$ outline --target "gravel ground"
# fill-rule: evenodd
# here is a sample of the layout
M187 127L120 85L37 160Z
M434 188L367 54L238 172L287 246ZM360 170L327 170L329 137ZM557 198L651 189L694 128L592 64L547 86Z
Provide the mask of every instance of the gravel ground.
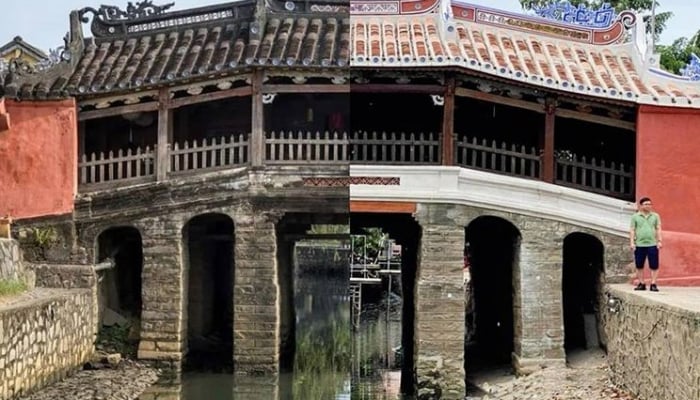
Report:
M491 377L487 380L475 378L475 384L485 393L467 396L466 400L608 400L612 399L625 400L637 400L634 396L616 387L610 380L610 373L604 353L595 351L579 354L573 357L568 367L552 368L545 369L524 377L516 378L512 376L508 377Z
M19 400L54 400L59 399L82 400L134 400L148 387L157 381L157 372L136 362L128 360L122 360L118 367L93 370L82 370L62 381L51 385Z

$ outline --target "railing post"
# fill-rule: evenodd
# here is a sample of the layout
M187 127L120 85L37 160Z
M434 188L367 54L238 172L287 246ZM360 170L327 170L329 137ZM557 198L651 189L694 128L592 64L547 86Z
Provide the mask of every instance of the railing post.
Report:
M454 76L451 75L447 77L446 84L446 88L444 96L442 134L441 138L442 158L442 165L454 166L454 120L455 98L455 89L456 81Z
M542 171L541 178L544 181L550 183L554 183L555 179L555 167L554 150L555 142L554 138L555 134L556 102L555 98L547 98L545 101L545 125L543 134L540 141Z
M255 70L252 75L251 81L252 87L252 94L251 98L252 104L252 113L250 147L250 158L252 167L259 167L264 165L265 136L264 129L264 106L262 98L262 88L263 72L259 70Z
M172 109L170 106L170 91L166 88L159 90L158 102L158 133L156 151L156 177L157 181L166 181L170 168L169 145L172 141L173 137L173 132Z

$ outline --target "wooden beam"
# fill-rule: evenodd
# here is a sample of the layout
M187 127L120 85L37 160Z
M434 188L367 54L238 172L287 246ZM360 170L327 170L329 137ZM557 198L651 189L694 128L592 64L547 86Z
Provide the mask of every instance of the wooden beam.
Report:
M264 165L265 154L264 111L264 105L262 101L263 91L262 93L263 72L260 70L255 70L252 75L252 89L251 102L252 100L251 124L250 155L251 167L259 167Z
M301 84L270 84L268 85L263 85L262 89L263 93L338 93L350 93L350 84L311 84L307 85Z
M138 112L146 112L158 110L159 106L159 102L155 102L141 103L111 107L103 109L99 109L88 111L83 111L79 112L78 119L80 121L107 117L121 115Z
M568 118L586 121L632 131L636 131L636 124L633 122L598 115L590 114L578 111L565 109L556 109L556 116L563 118Z
M170 104L170 94L169 89L164 88L159 91L158 112L158 130L156 160L156 177L157 181L166 181L170 167L169 149L173 138L173 111Z
M526 101L519 99L515 99L503 96L487 93L471 89L459 87L455 89L455 96L467 97L480 100L505 105L529 110L540 113L544 113L544 106L539 103Z
M220 100L235 97L250 96L252 93L252 86L246 86L214 92L186 97L179 98L171 100L171 108L177 108L189 105L212 101Z
M547 98L545 105L545 125L542 139L541 140L540 149L542 149L541 158L542 173L541 174L542 180L549 183L554 183L555 179L555 162L554 158L555 136L556 104L556 100L552 98Z
M401 202L379 201L368 201L350 200L350 212L365 213L401 213L412 214L416 212L416 203L412 202Z
M454 76L449 76L446 81L447 85L444 97L443 112L443 118L441 142L442 152L442 165L450 166L454 164L454 122L455 100L455 89L456 81Z
M350 93L412 93L437 94L442 95L445 93L446 87L441 85L431 85L409 84L350 84Z

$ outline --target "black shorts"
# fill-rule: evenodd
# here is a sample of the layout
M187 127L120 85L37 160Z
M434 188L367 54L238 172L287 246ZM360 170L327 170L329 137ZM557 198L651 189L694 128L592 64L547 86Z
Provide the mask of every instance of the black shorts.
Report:
M657 270L659 267L659 252L657 246L648 246L646 247L636 247L634 252L635 260L635 264L637 269L643 269L645 261L647 258L649 262L649 268L652 270Z

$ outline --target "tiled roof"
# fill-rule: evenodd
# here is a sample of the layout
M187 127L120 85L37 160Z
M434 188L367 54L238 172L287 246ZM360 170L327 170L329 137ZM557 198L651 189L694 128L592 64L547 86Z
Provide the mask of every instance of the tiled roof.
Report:
M230 74L255 66L294 68L342 68L347 66L349 59L349 22L346 5L336 0L327 0L320 4L298 1L298 8L271 7L278 3L270 1L271 6L261 14L256 14L256 0L246 0L238 2L176 12L165 12L165 8L147 16L118 14L119 19L109 19L115 7L103 6L98 10L87 8L80 11L80 19L93 12L92 30L95 37L87 40L72 64L72 72L53 74L48 71L40 75L41 79L18 79L6 82L5 93L25 97L58 97L67 95L96 94L139 88L215 75Z
M649 104L658 104L700 108L700 84L678 77L672 78L650 71L634 37L638 28L633 13L622 13L616 23L608 28L587 28L460 3L451 3L451 7L409 16L403 9L407 7L396 7L397 12L389 13L391 1L383 2L368 1L372 7L353 6L354 13L351 19L352 57L350 66L377 68L456 67L554 89L586 95ZM393 3L408 3L410 0L401 0Z

